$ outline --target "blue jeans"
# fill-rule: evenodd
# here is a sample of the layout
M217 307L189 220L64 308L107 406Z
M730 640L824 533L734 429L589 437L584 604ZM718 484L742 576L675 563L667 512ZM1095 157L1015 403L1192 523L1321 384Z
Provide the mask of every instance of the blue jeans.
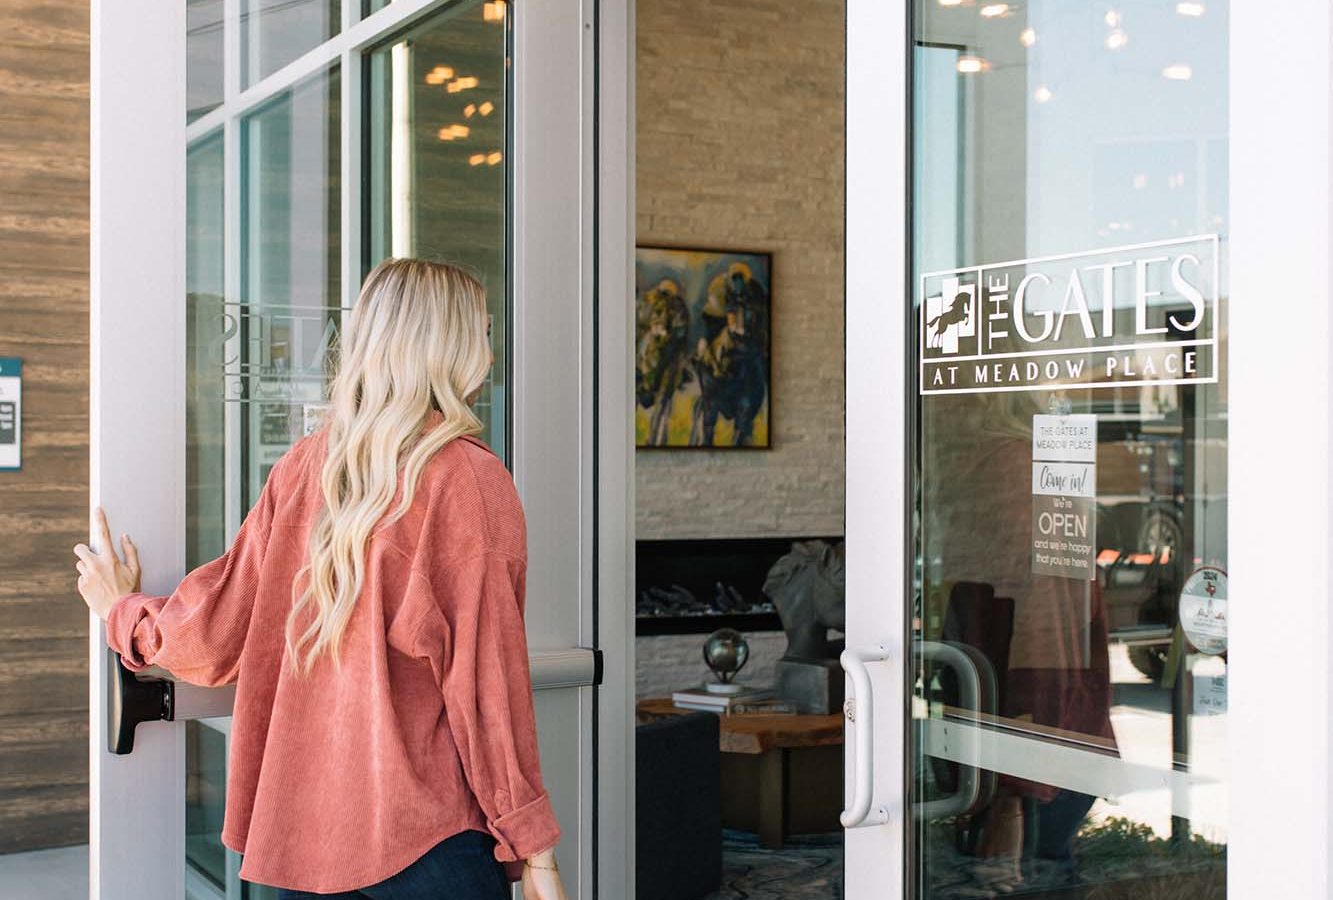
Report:
M278 889L279 900L510 900L511 888L504 867L494 856L495 838L490 834L475 830L465 830L441 841L405 869L378 883L355 890L333 894L320 894L284 889Z

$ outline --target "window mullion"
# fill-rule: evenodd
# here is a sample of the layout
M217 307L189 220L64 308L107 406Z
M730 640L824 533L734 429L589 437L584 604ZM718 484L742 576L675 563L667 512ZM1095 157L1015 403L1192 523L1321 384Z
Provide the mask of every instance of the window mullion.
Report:
M341 105L340 201L341 205L341 306L350 309L359 289L361 278L361 221L362 197L360 172L363 125L361 104L362 92L362 53L353 49L344 49L341 56L342 75L340 79Z

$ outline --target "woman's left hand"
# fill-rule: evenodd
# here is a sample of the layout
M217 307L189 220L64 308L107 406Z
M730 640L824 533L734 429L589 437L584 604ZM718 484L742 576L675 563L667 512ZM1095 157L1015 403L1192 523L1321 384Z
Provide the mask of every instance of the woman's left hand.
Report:
M113 547L110 531L105 511L99 506L95 512L96 523L100 531L100 550L96 553L84 543L74 545L74 553L79 558L75 568L79 571L78 590L88 606L99 618L105 619L116 602L124 595L140 590L141 569L137 548L126 533L121 535L121 544L126 560L120 560Z

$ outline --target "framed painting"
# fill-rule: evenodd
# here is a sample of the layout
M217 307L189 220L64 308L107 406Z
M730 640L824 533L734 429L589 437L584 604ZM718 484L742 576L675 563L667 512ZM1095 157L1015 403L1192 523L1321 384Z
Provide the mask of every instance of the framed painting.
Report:
M771 428L771 257L769 253L644 246L636 248L636 446L644 448L769 448Z

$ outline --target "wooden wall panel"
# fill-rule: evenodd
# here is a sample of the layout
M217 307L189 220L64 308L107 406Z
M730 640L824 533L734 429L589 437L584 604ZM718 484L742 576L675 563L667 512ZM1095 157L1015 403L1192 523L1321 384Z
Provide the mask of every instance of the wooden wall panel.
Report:
M0 473L0 533L6 535L0 561L0 853L86 842L88 809L86 611L75 590L72 545L86 536L88 492L88 384L89 12L87 0L0 0L0 355L24 359L23 470Z

